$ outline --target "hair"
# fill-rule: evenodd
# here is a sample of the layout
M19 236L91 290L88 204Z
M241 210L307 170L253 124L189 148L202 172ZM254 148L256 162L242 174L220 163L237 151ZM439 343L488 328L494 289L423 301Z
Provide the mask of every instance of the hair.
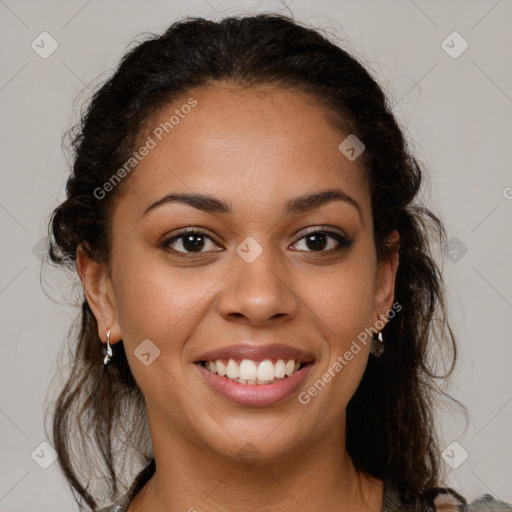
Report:
M386 348L381 358L370 358L359 386L347 407L346 447L356 467L378 478L392 480L403 495L416 496L441 483L442 471L434 410L436 394L448 396L435 381L451 375L457 356L456 339L448 321L441 275L433 250L435 241L443 244L446 236L441 219L417 201L423 171L411 152L383 91L362 64L328 37L283 15L262 14L242 17L227 17L217 22L189 16L174 23L161 35L152 35L126 53L115 71L94 94L72 135L73 166L66 185L66 199L53 211L49 224L49 255L52 262L75 271L77 247L85 247L93 258L110 266L111 214L129 177L110 191L108 200L98 199L93 192L104 185L130 157L147 121L166 105L194 89L228 82L242 89L272 84L311 96L323 109L334 127L346 134L354 134L366 147L359 159L370 189L376 254L380 259L389 257L394 248L387 239L393 230L399 231L399 264L395 286L395 300L402 308L382 330ZM130 370L122 343L114 344L112 361L104 367L96 319L83 296L78 334L69 336L73 353L70 373L53 409L53 440L61 468L78 502L96 510L100 501L113 499L120 490L119 464L126 464L128 448L142 457L144 469L138 473L129 490L132 497L155 472L154 458L147 453L148 433L144 397ZM451 367L441 376L436 374L435 356L442 346L452 351ZM93 472L101 466L102 491L92 490Z

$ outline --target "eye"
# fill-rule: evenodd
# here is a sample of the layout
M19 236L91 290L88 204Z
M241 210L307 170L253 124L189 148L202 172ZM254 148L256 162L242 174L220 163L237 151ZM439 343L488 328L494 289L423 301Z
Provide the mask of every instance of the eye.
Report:
M297 241L294 245L304 242L305 249L297 249L300 250L305 250L308 252L319 252L328 253L350 247L350 245L354 242L345 236L337 232L321 230L316 231L311 231ZM329 239L331 239L331 243L329 243Z
M171 251L180 254L187 254L212 252L207 247L209 242L218 248L218 246L210 236L203 232L190 228L183 230L171 237L164 240L160 243L162 249ZM308 233L291 246L302 243L306 246L297 250L311 252L329 253L350 247L353 242L345 236L337 232L322 230L316 230ZM223 250L222 248L211 249L215 251Z
M170 248L174 252L184 254L210 252L202 250L206 246L208 241L216 245L212 238L204 233L203 232L191 229L186 229L170 238L163 240L160 244L161 247L166 250Z

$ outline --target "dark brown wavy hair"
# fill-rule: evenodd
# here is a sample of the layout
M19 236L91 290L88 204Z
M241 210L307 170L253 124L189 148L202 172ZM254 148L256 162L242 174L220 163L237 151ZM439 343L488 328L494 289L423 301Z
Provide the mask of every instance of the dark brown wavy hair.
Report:
M269 83L298 91L313 97L335 127L345 134L355 134L365 145L362 164L371 193L375 246L378 258L387 258L391 249L386 239L395 228L400 233L400 262L396 278L395 299L403 308L383 329L386 348L381 358L370 358L360 385L348 405L346 445L355 466L380 479L389 479L407 496L418 496L428 488L443 483L439 441L436 434L434 408L436 397L447 396L436 381L451 375L457 355L455 338L447 318L442 281L434 250L445 245L444 225L432 211L416 202L423 174L392 112L391 104L369 71L353 56L319 32L284 15L262 14L253 16L227 17L218 22L197 18L185 18L171 25L163 35L151 35L126 53L115 71L94 94L78 125L69 132L74 163L66 187L66 199L53 211L49 225L50 261L76 272L77 247L82 243L94 259L110 264L111 214L128 177L111 191L107 201L94 195L130 157L148 119L179 96L195 88L226 81L245 88ZM85 505L94 511L104 502L112 501L129 486L122 481L126 473L132 497L156 471L147 424L144 397L131 372L122 343L114 344L112 361L105 367L102 363L103 355L96 320L82 293L81 317L69 336L71 354L70 371L53 409L53 441L61 468L81 508ZM448 349L450 362L442 375L437 375L437 356Z

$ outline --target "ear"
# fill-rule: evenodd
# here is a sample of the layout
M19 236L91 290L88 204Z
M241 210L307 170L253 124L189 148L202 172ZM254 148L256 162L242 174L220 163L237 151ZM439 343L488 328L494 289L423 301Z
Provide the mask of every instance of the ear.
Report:
M111 330L110 343L113 344L121 339L121 332L116 308L111 280L106 266L104 263L96 261L86 247L80 244L77 249L77 254L76 259L77 265L77 269L84 291L87 301L97 321L98 327L98 334L101 340L106 343L107 339L106 331Z
M392 307L394 296L396 275L399 263L399 233L395 229L387 238L387 244L390 250L389 255L383 259L378 261L378 269L377 273L375 295L374 324L380 318L387 322L387 313Z

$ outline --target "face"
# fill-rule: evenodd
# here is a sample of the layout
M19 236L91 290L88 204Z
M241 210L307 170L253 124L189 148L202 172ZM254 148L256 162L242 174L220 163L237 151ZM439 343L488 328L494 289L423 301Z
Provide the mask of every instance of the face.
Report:
M349 161L337 148L346 135L333 128L322 109L303 93L268 86L246 91L220 85L195 90L162 110L146 132L156 143L127 179L113 213L111 271L79 254L79 272L102 337L111 328L111 343L122 339L133 375L145 395L150 426L173 441L191 445L234 459L248 442L255 446L259 456L273 458L342 434L346 407L361 380L369 354L369 341L349 360L344 356L361 334L392 307L397 257L378 262L374 245L370 194L358 161ZM198 102L159 140L154 131L192 97ZM210 200L171 200L170 193L209 196Z

